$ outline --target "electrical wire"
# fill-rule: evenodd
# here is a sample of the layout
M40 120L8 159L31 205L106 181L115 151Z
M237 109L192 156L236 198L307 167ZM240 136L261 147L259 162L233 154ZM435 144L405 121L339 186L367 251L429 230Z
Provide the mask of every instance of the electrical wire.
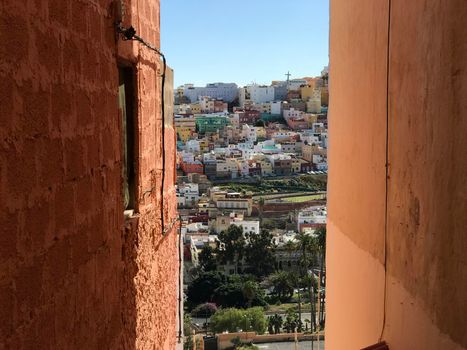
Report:
M125 29L120 22L116 28L118 33L122 35L123 40L127 41L132 40L137 41L146 47L155 52L162 58L163 64L161 78L162 78L161 87L161 116L162 130L161 134L162 154L161 153L162 163L161 188L160 192L161 198L161 204L160 208L162 235L164 235L170 231L178 220L178 218L173 221L166 230L165 228L164 197L165 175L166 162L165 135L165 89L166 71L167 65L165 55L157 48L136 34L136 30L131 26Z
M387 34L387 59L386 63L387 67L386 85L386 128L385 161L385 203L384 226L384 284L383 307L383 317L381 331L379 338L379 342L381 342L383 337L386 324L387 302L387 265L388 249L387 245L388 227L388 213L389 181L389 109L389 93L390 85L389 87L390 73L390 48L391 18L392 0L388 0L388 11Z
M182 304L183 282L182 278L183 258L182 251L183 253L182 230L182 220L179 214L178 219L179 223L180 221L179 228L179 270L178 293L178 304L179 302L178 309L179 328L178 335L178 343L181 343L183 336L183 326L184 320L182 320L182 308L183 308Z

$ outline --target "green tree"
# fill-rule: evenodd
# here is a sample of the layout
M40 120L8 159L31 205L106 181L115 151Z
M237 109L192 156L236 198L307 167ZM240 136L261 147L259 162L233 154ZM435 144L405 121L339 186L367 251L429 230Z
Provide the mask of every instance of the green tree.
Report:
M313 257L316 257L316 253L317 249L316 240L313 236L305 233L299 233L294 237L297 241L297 248L301 254L301 259L300 263L301 269L301 275L307 274L313 261Z
M252 281L248 281L244 282L242 290L243 294L247 301L247 307L251 307L252 300L254 299L258 292L258 284Z
M228 277L228 281L215 290L213 297L213 300L219 305L223 307L228 307L245 308L251 306L266 306L267 304L264 298L264 291L259 287L258 283L244 278L243 279L239 276L235 275Z
M294 288L293 287L293 282L290 273L283 271L282 271L271 274L268 279L273 288L273 293L283 302L289 300L293 295Z
M246 241L242 228L235 225L230 225L228 229L221 232L218 236L219 241L218 246L216 253L219 263L223 264L230 263L234 263L235 267L235 274L238 270L238 263L242 260L244 253Z
M267 322L264 311L261 307L256 307L244 310L234 308L222 309L215 313L211 318L210 325L211 323L211 329L216 333L221 333L225 331L231 332L244 331L254 331L259 334L263 334L267 327Z
M276 260L274 256L274 246L272 234L266 230L262 230L259 234L247 234L248 244L245 249L245 261L248 267L248 271L258 277L266 276L275 270Z
M208 246L204 246L199 255L198 258L200 266L203 270L204 271L215 271L217 268L217 264L216 259L214 254L214 250L211 246L207 245Z
M297 331L295 330L301 329L301 322L297 313L292 310L294 309L288 309L286 313L286 318L284 324L284 328L286 329L287 333L291 333Z
M199 304L206 302L213 301L213 297L214 293L220 286L225 285L227 281L227 277L219 272L210 271L212 272L204 272L200 273L198 277L194 279L192 283L188 286L187 295L187 301L189 306L193 307Z

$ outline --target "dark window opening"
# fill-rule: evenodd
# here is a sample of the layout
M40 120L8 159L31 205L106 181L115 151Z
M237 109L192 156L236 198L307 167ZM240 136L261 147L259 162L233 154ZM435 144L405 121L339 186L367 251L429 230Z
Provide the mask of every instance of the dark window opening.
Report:
M128 210L135 209L136 205L136 177L135 154L136 137L135 136L135 77L133 68L129 67L119 67L119 91L118 96L119 108L122 125L122 183L122 192L123 196L124 210Z

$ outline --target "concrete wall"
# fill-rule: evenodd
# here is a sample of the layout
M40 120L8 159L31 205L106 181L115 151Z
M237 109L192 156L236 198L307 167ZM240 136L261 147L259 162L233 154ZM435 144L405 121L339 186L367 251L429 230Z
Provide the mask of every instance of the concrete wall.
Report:
M392 0L390 15L391 23L388 31L389 2L385 0L331 0L330 65L329 163L326 350L357 349L377 342L381 333L391 349L467 349L467 297L466 239L467 165L465 154L467 147L467 50L465 18L467 14L467 2L460 0L445 1L429 0L406 1ZM388 148L389 171L386 191L386 139ZM361 127L365 128L365 137L355 138ZM390 114L386 121L386 100Z
M33 349L173 349L176 341L175 319L177 268L176 231L162 238L160 221L161 139L160 86L155 72L161 67L157 56L135 43L116 41L111 1L69 0L16 1L6 0L0 6L0 130L1 216L0 253L0 348ZM137 210L139 217L125 222L123 215L122 180L121 123L117 104L118 80L117 62L133 66L137 73L137 163ZM127 1L126 24L133 24L142 37L159 46L159 1L140 0L138 5ZM166 223L174 217L176 201L173 191L174 173L174 135L171 129L167 131Z

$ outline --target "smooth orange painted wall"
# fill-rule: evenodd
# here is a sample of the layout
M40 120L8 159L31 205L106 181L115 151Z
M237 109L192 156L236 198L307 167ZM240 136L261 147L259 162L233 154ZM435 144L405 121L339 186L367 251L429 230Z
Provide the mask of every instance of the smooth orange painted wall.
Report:
M176 339L176 285L178 272L176 231L162 237L159 210L162 202L166 203L166 223L176 215L174 189L175 139L173 129L167 129L166 147L167 159L165 196L160 196L161 160L160 84L155 71L160 68L159 58L135 43L116 42L112 1L68 0L19 1L5 0L0 6L0 175L1 200L0 205L0 349L174 349ZM124 222L122 197L121 124L118 108L118 61L134 65L137 71L138 120L137 135L139 152L137 156L138 184L137 193L139 218ZM159 1L139 0L126 3L126 24L133 24L142 37L159 46Z
M413 1L391 0L391 25L388 31L389 2L380 0L331 0L330 41L330 79L328 221L326 350L357 349L376 343L382 333L391 350L420 349L467 349L467 266L464 253L467 246L467 180L467 158L464 153L467 146L467 30L465 25L467 2L459 0L447 1L425 0ZM388 190L386 203L386 132L388 132ZM387 207L387 261L385 274L385 219ZM386 101L388 101L389 117L386 122ZM384 311L386 320L383 327Z

